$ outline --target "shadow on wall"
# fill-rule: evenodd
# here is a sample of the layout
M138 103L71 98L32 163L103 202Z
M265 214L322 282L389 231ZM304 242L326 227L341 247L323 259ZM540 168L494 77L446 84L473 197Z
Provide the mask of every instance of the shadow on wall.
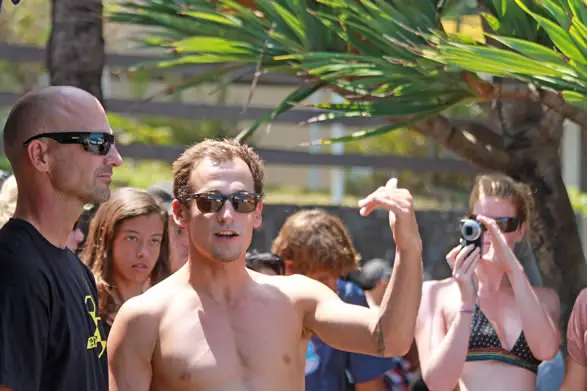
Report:
M446 253L458 243L458 222L465 214L465 210L441 211L432 210L417 212L419 228L423 243L424 280L446 278L451 274L445 259ZM353 240L354 245L364 260L375 258L382 258L391 262L394 256L395 248L392 235L389 228L387 211L377 210L369 216L365 217L360 216L357 208L330 206L321 208L340 217L345 224ZM312 208L307 206L302 207L294 205L272 205L264 205L262 227L255 231L250 249L256 249L260 251L270 251L272 242L287 217L298 210ZM521 244L515 251L524 266L532 285L542 285L540 274L532 253L526 244Z

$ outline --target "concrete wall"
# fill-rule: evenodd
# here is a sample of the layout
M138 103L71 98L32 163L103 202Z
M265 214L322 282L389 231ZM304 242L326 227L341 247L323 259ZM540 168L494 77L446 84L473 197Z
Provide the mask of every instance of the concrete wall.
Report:
M456 210L452 211L418 211L417 216L420 233L423 243L423 257L425 268L425 279L437 279L449 276L450 272L445 260L446 253L458 243L457 225L460 218L464 215L464 211ZM388 215L385 211L377 210L371 215L366 217L360 216L357 208L341 207L323 207L327 211L340 217L350 233L356 248L365 260L376 257L392 260L395 251L395 247L388 223ZM269 251L273 240L287 217L302 208L295 205L265 205L263 213L263 226L255 232L251 247L260 251ZM541 285L541 279L532 255L526 246L520 245L516 252L523 264L532 283Z

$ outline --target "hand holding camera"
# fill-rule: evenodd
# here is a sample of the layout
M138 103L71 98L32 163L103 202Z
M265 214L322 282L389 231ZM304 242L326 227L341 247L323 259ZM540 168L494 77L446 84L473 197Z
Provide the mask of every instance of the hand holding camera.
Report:
M461 293L462 305L468 309L472 308L475 302L475 285L473 281L474 272L482 254L483 232L483 225L474 219L463 219L460 223L460 244L454 248L447 254L446 259L452 270L452 274L458 285Z
M462 305L468 309L471 309L475 303L476 288L473 279L475 269L481 257L481 247L473 244L469 244L465 246L459 245L454 248L447 254L446 259L452 270L452 275L459 287L461 294Z
M484 252L483 245L483 238L484 234L489 234L493 251L488 255L491 257L490 261L501 266L505 273L509 273L513 270L517 270L521 268L520 264L507 242L503 232L515 232L519 227L519 222L517 219L505 217L501 218L490 218L481 215L477 215L473 217L461 220L460 225L460 246L465 247L471 245L479 249L481 256Z
M498 226L498 222L494 219L479 215L475 217L480 224L481 224L490 235L492 245L494 252L493 262L499 262L505 273L509 274L514 270L522 270L523 268L514 254L504 235L504 232L513 232L519 228L519 222L509 228L504 222L502 229Z

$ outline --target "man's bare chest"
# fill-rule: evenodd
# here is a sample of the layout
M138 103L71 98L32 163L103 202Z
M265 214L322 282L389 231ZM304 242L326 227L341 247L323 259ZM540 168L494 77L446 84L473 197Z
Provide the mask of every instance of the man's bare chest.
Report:
M302 319L293 307L282 303L266 302L264 306L259 303L249 302L245 306L228 309L210 306L175 312L173 316L167 317L161 325L159 342L154 359L154 372L159 372L169 384L189 384L189 389L196 390L221 388L220 384L245 382L252 377L277 378L287 378L304 366L305 343L302 339Z

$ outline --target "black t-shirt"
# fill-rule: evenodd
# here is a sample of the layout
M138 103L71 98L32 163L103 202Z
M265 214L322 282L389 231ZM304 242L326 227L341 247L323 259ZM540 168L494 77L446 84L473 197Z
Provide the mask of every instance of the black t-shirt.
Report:
M5 385L15 391L103 391L108 389L106 343L101 321L97 313L97 293L95 281L90 271L71 250L54 247L30 223L12 218L0 231L0 385Z

